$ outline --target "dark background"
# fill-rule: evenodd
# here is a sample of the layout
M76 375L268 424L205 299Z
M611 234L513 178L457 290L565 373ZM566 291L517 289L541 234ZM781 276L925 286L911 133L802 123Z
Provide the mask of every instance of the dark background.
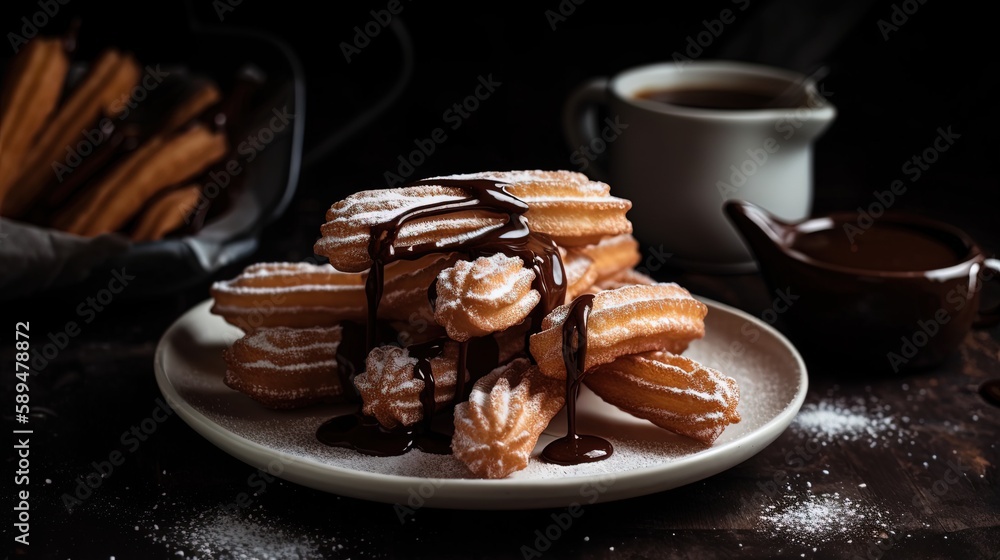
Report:
M529 8L490 6L456 8L402 0L401 19L411 39L407 48L386 28L347 63L340 45L354 41L355 31L373 19L369 10L383 10L388 2L328 3L320 7L294 0L275 2L245 0L222 11L228 0L215 2L69 3L42 32L59 33L70 17L81 16L80 59L110 44L133 49L144 62L144 52L169 53L171 44L182 44L191 19L213 26L249 27L271 33L289 44L303 63L307 80L307 152L367 108L388 91L400 73L403 48L412 53L414 73L400 99L338 150L305 169L300 200L317 197L322 207L354 190L384 186L383 174L399 165L395 157L411 152L414 139L428 137L435 127L445 126L449 139L417 170L415 176L504 168L573 168L560 126L562 103L575 86L592 76L609 75L636 65L669 60L726 8L737 16L699 57L754 61L810 73L826 66L828 74L821 84L840 113L815 150L816 211L849 210L871 202L871 191L886 189L908 159L931 145L938 127L950 127L962 136L957 147L943 156L897 204L898 209L920 209L967 227L974 236L988 228L998 181L993 159L1000 145L995 132L998 121L995 30L986 14L964 2L920 2L751 0L663 4L662 15L652 14L640 2L540 2ZM443 122L441 113L473 92L479 76L491 75L503 85L455 132ZM20 16L38 11L33 2L7 2L2 9L3 32L20 29ZM877 21L890 21L895 7L910 9L918 10L885 39ZM560 11L575 10L553 28L545 13Z
M339 48L387 2L327 3L244 1L219 18L213 3L89 3L72 0L43 32L60 33L70 17L81 16L80 57L84 59L106 44L133 49L143 62L156 62L143 54L181 51L190 18L212 25L257 28L285 40L302 60L307 80L307 151L352 120L391 87L402 68L403 48L412 56L414 72L401 97L360 132L304 170L297 197L284 217L265 229L263 246L253 260L300 260L309 256L327 206L352 191L385 186L384 172L396 169L396 158L443 123L442 112L474 91L478 76L491 75L503 85L419 167L414 177L487 169L572 168L561 130L562 102L580 81L646 63L668 60L724 9L742 6L731 2L661 3L653 14L649 3L587 0L552 29L545 13L561 6L554 0L535 3L529 8L478 4L447 5L404 1L401 16L412 44L406 48L386 29L348 63ZM877 24L904 3L885 0L826 1L753 0L699 57L756 61L806 72L829 67L823 86L840 115L815 148L815 211L851 210L872 201L872 191L888 189L906 160L931 145L939 127L950 127L962 136L895 205L957 224L981 241L988 254L1000 250L998 230L996 27L981 7L964 2L928 0L886 42ZM145 445L83 506L67 513L58 497L117 445L119 434L150 413L158 394L152 374L152 354L160 334L180 314L209 295L207 282L172 296L140 301L117 301L32 381L34 445L32 558L151 558L172 556L170 545L149 536L223 503L245 488L254 470L221 452L174 418L162 425L153 445ZM726 474L676 491L591 509L570 538L551 551L556 556L615 557L788 556L839 557L864 551L830 546L817 552L753 532L731 509L768 470L781 466L780 456L756 458ZM332 536L327 552L331 557L466 556L516 557L524 537L547 523L549 512L483 513L419 512L415 521L401 527L391 507L327 495L279 481L259 497L267 531ZM943 541L927 536L895 546L900 557L984 557L999 544L984 529ZM75 298L66 294L33 298L4 305L7 321L30 320L39 333L52 332L74 316ZM732 279L732 285L750 284L751 298L734 298L725 278L706 282L708 294L757 313L768 304L763 287L753 279ZM36 2L5 2L0 8L0 32L20 30L20 18L38 11ZM972 517L997 516L996 496L980 503ZM836 380L820 379L815 387L836 387ZM980 340L995 347L996 329ZM980 366L997 375L995 358ZM232 276L244 263L238 263L218 277Z

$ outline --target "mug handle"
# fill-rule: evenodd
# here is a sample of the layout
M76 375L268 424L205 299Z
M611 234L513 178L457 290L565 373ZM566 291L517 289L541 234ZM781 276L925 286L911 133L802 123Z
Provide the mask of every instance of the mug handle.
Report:
M599 105L607 103L609 79L605 77L594 78L578 87L566 101L563 112L563 123L564 133L569 150L574 153L584 146L590 146L592 141L600 135L597 110ZM600 180L607 180L608 176L605 169L598 163L598 158L592 161L588 161L583 170L589 175Z
M988 308L979 310L972 325L976 328L984 328L993 326L1000 323L1000 303L999 303ZM992 258L988 258L984 260L984 267L992 270L994 274L1000 274L1000 260Z

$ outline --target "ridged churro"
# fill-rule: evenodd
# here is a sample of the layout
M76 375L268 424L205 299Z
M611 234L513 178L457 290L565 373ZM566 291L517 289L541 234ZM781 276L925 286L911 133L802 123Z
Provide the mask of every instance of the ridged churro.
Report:
M707 306L691 297L688 291L675 284L656 284L648 286L629 286L597 293L594 297L589 319L588 350L583 370L612 361L621 356L656 350L665 350L676 353L682 352L691 341L704 336L704 318L707 313ZM563 335L561 326L569 314L570 306L566 305L555 309L542 321L541 332L531 335L530 350L543 374L560 379L565 378L566 372L563 355Z
M236 341L224 354L227 366L225 384L245 394L269 408L295 408L315 403L335 400L344 393L337 372L336 352L341 341L341 327L298 329L280 327L259 330Z
M729 424L740 422L738 410L739 390L735 380L688 358L663 352L652 352L621 357L614 361L594 368L584 379L584 383L604 400L637 417L646 419L665 429L697 440L705 444L712 444Z
M434 317L438 324L444 326L449 337L459 342L505 330L524 321L540 301L540 294L531 287L536 275L524 267L524 263L520 258L497 254L490 257L481 257L473 261L459 261L439 274L436 281L436 299Z
M476 476L482 478L503 478L526 467L531 453L544 429L564 404L564 388L562 383L542 375L527 359L519 359L495 370L475 383L469 400L455 406L455 432L452 442L453 453Z
M69 63L62 39L38 37L33 40L16 56L4 81L3 91L0 95L0 183L0 213L7 214L3 209L2 201L22 170L25 158L35 145L36 139L55 110L62 90Z

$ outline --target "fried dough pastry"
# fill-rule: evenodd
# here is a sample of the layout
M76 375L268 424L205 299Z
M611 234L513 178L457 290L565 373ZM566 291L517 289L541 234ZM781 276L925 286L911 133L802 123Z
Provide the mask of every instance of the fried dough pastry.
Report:
M588 372L583 382L604 400L637 417L646 419L658 426L708 445L712 444L728 425L740 422L738 410L739 389L735 380L711 368L706 367L688 358L664 352L652 352L621 357L610 363L601 365Z
M315 245L315 253L327 256L332 264L340 270L359 272L369 269L372 263L368 250L373 227L393 220L419 207L462 200L468 197L468 193L459 187L433 185L434 179L488 179L510 183L506 191L526 203L529 209L525 215L530 230L551 236L560 245L574 246L597 242L604 236L631 233L631 224L625 216L632 203L610 196L608 185L590 181L582 174L566 172L513 171L442 177L425 180L421 185L392 189L362 191L334 204L326 214L327 221L321 228L323 236ZM508 221L506 214L501 212L463 210L442 215L409 221L402 225L394 245L399 248L428 244L442 246L474 238L501 226Z
M566 280L566 298L565 303L569 303L579 295L590 290L597 278L598 272L593 260L578 251L569 251L564 248L559 248Z
M199 185L193 184L166 193L149 203L139 216L138 221L130 235L133 241L141 242L158 240L183 225L198 201L201 190Z
M82 138L81 132L94 124L101 114L114 115L126 106L122 102L139 80L141 71L138 65L131 55L111 49L102 53L92 66L80 84L74 88L65 102L61 105L33 145L22 168L22 172L16 180L16 186L10 189L4 205L5 216L17 217L24 213L38 198L54 173L52 166L53 162L62 162L66 156L66 147L74 145Z
M428 291L441 271L455 263L456 257L452 255L431 254L413 261L402 260L391 263L385 267L383 294L378 310L379 317L394 321L425 324L434 322L434 315L428 296ZM367 280L366 273L361 276Z
M172 132L181 128L198 117L210 107L221 101L222 95L215 83L205 81L197 84L196 89L186 96L178 106L168 116L161 128L161 132Z
M341 327L297 329L279 327L259 330L236 341L223 353L227 366L225 380L226 385L245 394L269 408L288 409L333 400L344 393L337 372L336 352L341 340Z
M425 381L414 376L418 359L410 354L408 349L395 346L380 346L372 349L366 360L366 371L355 377L354 382L363 403L363 412L376 418L383 427L390 429L400 426L411 426L424 419L424 407L420 396L425 387ZM429 359L434 385L434 401L436 407L442 407L450 403L455 393L458 348L456 343L446 343L442 355Z
M248 332L257 328L279 326L296 327L333 326L345 320L363 323L367 319L366 274L340 272L328 264L292 263L260 263L249 266L237 278L212 284L211 292L215 302L212 312L221 315L230 323ZM406 328L397 330L425 330L434 320L426 294L438 272L454 260L451 256L430 255L416 261L401 261L386 267L385 287L379 311L380 318L402 323Z
M436 177L428 180L439 179L489 179L508 183L507 192L526 203L530 207L525 216L532 231L546 234L560 245L569 247L595 243L604 237L632 232L632 225L625 215L631 207L631 201L611 196L609 187L606 183L593 181L582 173L567 171L524 170L503 172L487 172Z
M532 270L525 268L523 260L518 257L510 257L499 253L488 257L481 257L473 261L459 261L439 273L436 282L436 298L434 317L437 323L445 328L449 338L459 342L505 330L524 321L541 299L539 292L531 287L536 275Z
M453 455L465 464L474 475L481 478L503 478L527 466L531 453L544 429L565 403L564 384L541 374L527 359L518 359L505 366L501 366L475 383L469 400L456 406L454 415L455 431L452 441Z
M654 279L643 273L633 269L629 269L621 272L616 275L606 279L598 281L591 288L590 293L596 293L603 290L610 290L632 285L652 285L658 283Z
M55 109L62 90L69 63L62 39L37 37L18 53L13 62L0 97L0 201L2 201L22 169L22 162L35 144L35 140Z
M527 337L532 325L531 319L527 319L521 323L493 335L498 347L498 364L504 364L516 358L527 357Z
M327 257L336 268L347 271L360 272L370 269L372 262L368 250L372 226L390 221L396 217L414 208L429 204L456 201L465 197L461 189L430 186L415 186L395 189L364 191L352 195L334 204L326 214L327 221L321 228L323 237L317 241L314 248L316 253ZM460 212L408 223L402 227L395 245L402 247L427 243L445 244L470 238L501 226L507 219L499 215L489 216L474 212Z
M617 236L607 237L594 244L574 248L569 251L572 255L577 253L585 256L592 261L595 275L594 282L606 280L631 269L639 263L641 259L638 242L631 234L623 234Z
M201 124L197 124L184 131L173 135L158 135L151 138L111 172L82 193L82 201L65 211L57 219L56 225L65 231L85 236L93 236L118 230L135 215L149 198L164 189L190 179L224 156L227 149L225 134L213 131Z
M588 345L584 371L601 364L608 363L621 356L655 350L664 350L676 353L682 352L691 341L704 336L704 318L707 313L707 306L692 297L688 291L675 284L662 283L646 286L629 286L597 293L594 297L588 323ZM542 322L541 331L530 336L530 351L544 375L564 380L566 373L562 350L562 326L569 313L570 305L563 305L550 312Z
M361 274L340 272L329 265L317 265L306 263L261 263L247 267L237 278L212 284L211 292L215 302L211 312L222 316L225 320L249 333L261 328L282 326L289 327L331 327L343 321L365 322L367 303Z

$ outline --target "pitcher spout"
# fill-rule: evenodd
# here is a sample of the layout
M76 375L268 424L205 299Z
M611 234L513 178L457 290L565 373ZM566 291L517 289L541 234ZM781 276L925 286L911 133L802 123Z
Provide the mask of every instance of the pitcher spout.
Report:
M724 209L730 221L741 235L749 249L755 256L762 268L766 267L772 259L779 258L790 241L791 225L780 220L760 207L748 202L740 200L729 200L724 204Z

